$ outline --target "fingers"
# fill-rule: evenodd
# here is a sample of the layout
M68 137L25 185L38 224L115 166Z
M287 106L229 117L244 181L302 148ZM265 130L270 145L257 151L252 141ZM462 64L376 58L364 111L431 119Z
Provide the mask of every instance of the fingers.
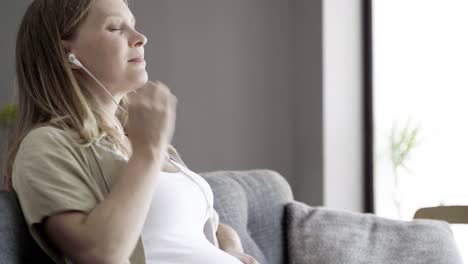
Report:
M134 90L131 91L126 94L126 96L128 100L133 100L137 94L138 93Z
M227 252L237 258L243 262L243 264L259 264L259 263L253 256L240 252Z

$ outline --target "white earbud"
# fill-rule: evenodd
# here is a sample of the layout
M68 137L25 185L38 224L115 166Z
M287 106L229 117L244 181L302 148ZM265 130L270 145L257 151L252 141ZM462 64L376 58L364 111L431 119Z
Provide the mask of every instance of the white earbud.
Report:
M79 67L83 68L83 65L81 63L76 57L73 53L69 53L68 56L68 58L69 62Z

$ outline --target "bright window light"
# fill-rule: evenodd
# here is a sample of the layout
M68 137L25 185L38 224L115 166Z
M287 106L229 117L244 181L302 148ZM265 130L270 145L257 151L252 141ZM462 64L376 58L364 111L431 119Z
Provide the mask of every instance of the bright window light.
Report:
M375 145L374 152L376 213L381 216L398 219L411 220L416 210L422 207L429 207L441 205L468 205L468 32L468 0L373 0L373 31L374 125ZM468 252L467 232L464 238L456 233L464 228L454 228L462 252Z

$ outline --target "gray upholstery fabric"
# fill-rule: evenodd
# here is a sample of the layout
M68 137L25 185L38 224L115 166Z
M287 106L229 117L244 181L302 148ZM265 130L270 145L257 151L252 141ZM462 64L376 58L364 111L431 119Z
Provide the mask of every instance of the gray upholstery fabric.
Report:
M283 214L285 204L293 200L293 196L289 185L285 179L277 172L270 170L260 170L240 171L220 171L204 173L198 173L207 180L213 190L214 196L214 206L220 217L220 222L227 224L234 228L238 233L241 239L246 252L256 258L260 264L283 264L286 260L286 251Z
M335 210L318 207L312 207L297 201L285 205L285 226L288 234L287 238L291 264L365 264L369 263L384 264L463 264L448 223L440 221L430 220L400 221L388 219L369 214L362 214L339 210Z
M30 235L23 217L16 195L12 192L8 192L0 191L0 263L5 264L22 264L45 263L43 264L53 263L45 253L43 252Z

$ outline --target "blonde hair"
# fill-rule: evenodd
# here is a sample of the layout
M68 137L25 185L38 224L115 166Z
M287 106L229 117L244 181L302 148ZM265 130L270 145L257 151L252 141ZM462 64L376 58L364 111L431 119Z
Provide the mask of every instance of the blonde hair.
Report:
M104 138L116 145L119 150L128 155L128 152L123 142L128 116L124 111L118 109L115 116L117 120L111 120L87 88L83 86L80 77L74 75L66 54L66 51L62 44L62 40L72 40L76 38L78 29L87 17L94 0L34 0L28 8L22 20L17 36L16 44L17 118L15 125L10 132L7 155L3 166L4 182L4 187L7 191L12 189L11 183L12 167L19 146L26 135L35 128L48 125L52 125L61 128L66 131L71 130L79 134L79 145L89 145ZM119 104L123 109L127 109L127 99L125 95ZM114 125L118 119L119 127ZM123 0L127 5L127 1Z

